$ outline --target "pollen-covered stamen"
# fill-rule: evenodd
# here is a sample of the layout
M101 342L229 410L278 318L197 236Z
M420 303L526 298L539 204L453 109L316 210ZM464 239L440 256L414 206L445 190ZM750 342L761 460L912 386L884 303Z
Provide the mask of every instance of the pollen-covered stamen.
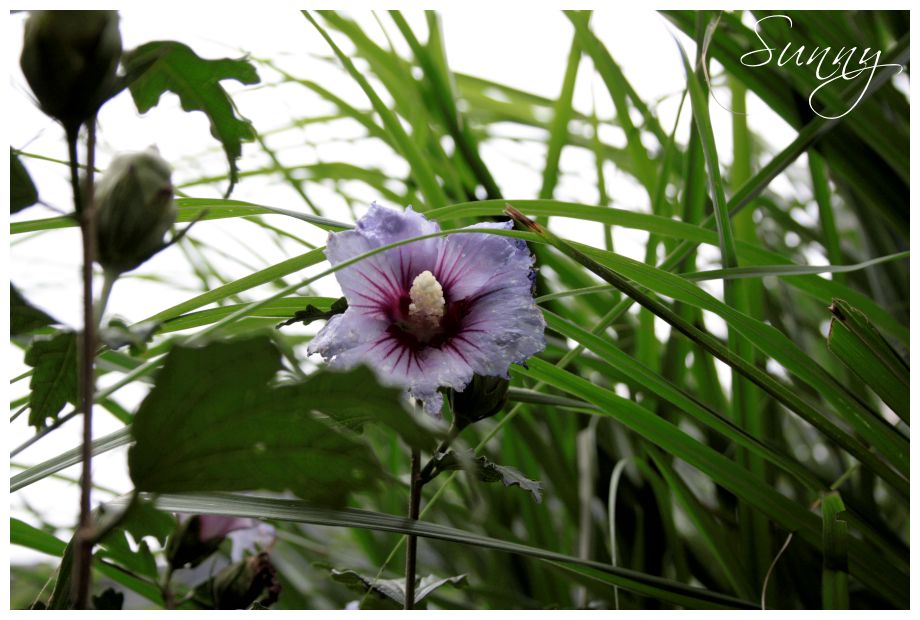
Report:
M445 313L445 301L442 286L431 272L426 270L415 278L409 292L410 303L409 308L409 323L420 339L426 340L440 329L442 319Z

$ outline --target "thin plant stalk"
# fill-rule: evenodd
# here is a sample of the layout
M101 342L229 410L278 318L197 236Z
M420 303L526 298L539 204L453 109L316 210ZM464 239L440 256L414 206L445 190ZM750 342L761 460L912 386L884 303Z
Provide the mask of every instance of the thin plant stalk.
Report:
M406 553L406 576L404 609L409 610L414 609L415 595L417 544L417 536L410 535L407 542ZM422 484L420 475L421 459L419 449L413 448L411 455L410 480L410 501L408 515L409 520L418 520L419 516Z
M96 122L94 117L87 121L87 156L85 184L81 191L79 176L78 153L79 128L68 128L67 133L72 188L75 210L79 219L82 236L82 270L83 298L82 309L84 326L80 352L79 383L80 405L84 421L81 454L83 467L80 483L80 510L79 523L76 534L74 592L74 605L78 610L87 608L91 584L92 538L91 512L92 472L91 446L92 442L92 413L95 389L94 366L96 343L96 327L93 298L93 263L95 255L95 218L93 194L93 180Z

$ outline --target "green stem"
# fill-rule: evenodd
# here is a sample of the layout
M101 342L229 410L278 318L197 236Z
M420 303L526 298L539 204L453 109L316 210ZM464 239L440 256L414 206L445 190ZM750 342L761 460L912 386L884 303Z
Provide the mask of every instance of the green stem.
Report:
M103 284L99 299L97 301L95 311L95 325L98 327L102 325L102 320L114 285L119 277L120 273L105 269Z

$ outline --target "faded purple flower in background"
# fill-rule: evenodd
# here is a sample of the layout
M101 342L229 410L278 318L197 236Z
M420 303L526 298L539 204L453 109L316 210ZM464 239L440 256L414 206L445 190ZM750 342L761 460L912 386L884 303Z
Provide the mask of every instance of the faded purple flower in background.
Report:
M412 396L421 400L429 414L437 415L442 405L441 386L461 390L470 382L474 374L506 377L511 363L520 363L545 348L544 319L532 296L533 259L523 241L495 235L462 233L418 241L381 253L335 272L349 305L346 313L332 317L309 346L309 353L319 353L335 367L348 368L365 362L388 384L406 387ZM325 251L328 259L333 266L384 245L417 236L438 232L440 226L408 208L403 212L373 204L367 214L358 221L355 230L331 234ZM511 221L502 223L482 223L469 228L511 229Z
M254 519L248 518L217 515L200 515L200 523L199 538L201 542L206 542L213 539L219 538L223 538L234 531L255 527L257 523Z

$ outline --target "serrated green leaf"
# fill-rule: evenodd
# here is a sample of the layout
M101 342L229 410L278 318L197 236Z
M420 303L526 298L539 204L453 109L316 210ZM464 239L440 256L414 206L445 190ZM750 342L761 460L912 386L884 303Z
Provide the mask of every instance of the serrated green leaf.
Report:
M94 513L99 529L105 530L110 522L114 523L112 529L100 540L96 556L112 561L133 573L156 581L158 574L155 558L144 538L150 536L157 540L161 548L165 546L166 540L176 527L176 518L171 514L157 510L149 500L134 498L126 509L112 508L105 504L101 505ZM138 546L137 550L132 549L128 538L128 534Z
M435 471L445 471L465 469L470 469L480 481L488 483L501 481L506 486L517 486L533 495L534 498L539 504L542 500L542 484L538 481L530 480L519 471L512 467L499 465L482 456L474 458L472 454L459 456L452 451L436 457Z
M170 91L178 95L183 109L187 111L202 111L209 117L212 137L220 141L226 154L230 169L230 185L227 191L228 196L238 180L237 160L242 156L242 142L255 140L255 131L250 121L239 115L230 97L220 84L221 80L232 79L248 85L259 83L259 77L255 68L247 59L226 59L211 60L201 59L189 46L173 41L152 41L123 54L123 63L128 71L135 66L149 63L149 67L128 86L138 110L142 114L157 105L163 92Z
M27 170L15 152L10 147L10 213L17 213L34 204L38 201L38 192Z
M374 595L373 600L365 599L361 609L401 609L405 604L405 578L387 579L377 579L363 575L353 570L340 570L332 568L330 572L334 581L341 583L363 595L369 593ZM426 597L439 588L449 584L459 588L466 585L467 576L463 574L452 577L440 578L433 575L428 575L416 580L416 587L414 600L415 608L422 608L420 605ZM373 602L379 603L374 606Z
M289 490L299 496L321 504L341 505L351 492L370 488L380 477L380 466L368 448L341 427L341 422L352 422L360 416L410 417L402 407L399 390L380 387L369 370L360 368L348 373L318 371L302 383L273 388L269 383L282 368L280 353L267 336L260 336L244 340L212 343L200 348L174 347L156 378L156 385L138 409L133 425L135 441L128 458L131 476L137 490L161 492L268 489L278 491Z
M11 337L31 332L43 327L58 323L58 321L43 311L31 305L11 283L10 288L10 333Z
M50 339L35 339L25 356L25 362L34 368L30 383L29 412L29 424L38 428L43 428L49 419L54 420L67 402L75 402L77 397L77 336L75 332L68 331L59 333Z
M107 588L100 594L91 596L92 606L95 610L122 610L124 603L124 594L112 588Z

